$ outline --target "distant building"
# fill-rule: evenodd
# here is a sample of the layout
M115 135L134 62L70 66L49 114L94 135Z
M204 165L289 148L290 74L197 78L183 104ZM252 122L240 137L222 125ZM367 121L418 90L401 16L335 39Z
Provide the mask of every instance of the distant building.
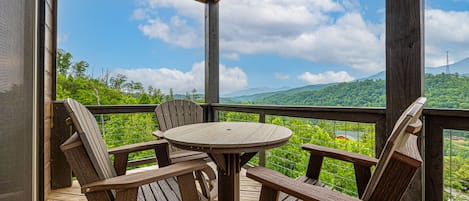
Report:
M450 140L459 141L465 141L465 138L464 137L456 136L452 136Z
M336 139L340 140L344 140L349 141L350 139L344 136L337 136Z
M365 132L357 131L352 131L340 130L336 130L335 133L336 139L353 140L358 140L364 133Z

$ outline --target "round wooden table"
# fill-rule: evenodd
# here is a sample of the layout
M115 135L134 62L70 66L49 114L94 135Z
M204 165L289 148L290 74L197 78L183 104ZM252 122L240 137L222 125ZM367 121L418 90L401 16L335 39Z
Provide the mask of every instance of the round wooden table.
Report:
M244 165L259 151L280 146L286 143L292 134L291 130L284 127L271 124L240 122L215 122L209 123L192 124L171 129L165 132L164 136L173 146L184 149L205 152L210 156L217 166L218 176L218 200L223 201L239 201L239 173L242 166Z

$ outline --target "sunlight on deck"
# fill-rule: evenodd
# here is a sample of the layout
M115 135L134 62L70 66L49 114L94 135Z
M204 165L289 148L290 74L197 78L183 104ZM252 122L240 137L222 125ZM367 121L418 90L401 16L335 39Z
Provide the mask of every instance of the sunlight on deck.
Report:
M47 201L87 201L86 197L80 191L80 186L77 181L73 181L72 187L54 190L49 193L47 197ZM246 177L246 171L243 167L240 174L240 201L258 201L259 199L261 184L257 182ZM129 171L129 173L133 173L141 171L146 169L137 169ZM213 168L215 164L211 163L209 164Z

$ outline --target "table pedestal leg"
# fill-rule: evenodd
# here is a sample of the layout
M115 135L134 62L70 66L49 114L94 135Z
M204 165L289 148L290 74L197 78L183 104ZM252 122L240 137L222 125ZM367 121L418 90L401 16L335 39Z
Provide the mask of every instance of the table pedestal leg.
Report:
M240 201L240 180L239 176L240 168L240 154L212 154L212 159L215 159L217 164L218 178L218 201Z

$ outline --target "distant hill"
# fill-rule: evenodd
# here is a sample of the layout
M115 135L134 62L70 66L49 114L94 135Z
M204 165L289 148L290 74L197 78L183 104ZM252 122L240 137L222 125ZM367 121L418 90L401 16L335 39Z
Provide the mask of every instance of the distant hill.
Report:
M460 75L469 75L469 57L449 65L451 75L452 74L458 73ZM446 73L446 65L442 66L436 67L426 67L425 69L425 73L428 74L432 74L434 75L439 74ZM386 76L385 71L382 71L378 73L365 78L359 79L360 80L365 80L369 79L374 80L385 80Z
M455 63L449 65L450 73L454 74L455 73L459 73L457 74L464 75L469 74L469 57ZM428 73L433 74L437 74L446 73L446 65L438 67L427 67L425 72Z
M384 106L384 102L385 98L384 93L385 88L384 81L386 77L384 71L378 73L365 78L359 79L357 81L346 83L335 83L315 85L310 85L286 90L282 90L236 96L222 98L221 101L225 103L235 103L248 102L266 104L270 104L317 105L326 105L330 106L337 105L354 105L356 102L348 102L344 100L337 102L331 102L325 99L317 98L315 100L316 102L312 101L308 94L317 94L317 96L328 97L342 93L340 96L349 97L357 97L352 93L359 89L362 91L372 91L373 95L368 98L380 99L380 103L369 100L364 100L356 101L367 105L360 105L363 106ZM469 75L469 57L460 61L450 65L450 73L457 73L460 75ZM434 75L442 74L446 72L446 66L442 66L438 67L427 67L425 70L427 79L429 79L429 74ZM259 88L243 91L238 94L252 92L263 89L265 90L268 88ZM370 84L367 80L373 81L372 85L379 84L374 89L363 85ZM347 90L342 90L341 86L349 89ZM357 96L362 94L362 92L357 92ZM379 82L380 79L383 82ZM299 98L303 96L305 98Z
M362 78L357 80L384 80L386 79L386 75L385 71L382 71L378 73L370 76L368 77Z
M289 93L278 92L269 96L253 100L252 102L258 104L294 105L330 106L346 106L369 107L385 107L386 96L385 95L385 80L374 80L368 79L366 80L361 80L345 83L341 83L329 86L316 90L303 91L295 93ZM438 75L427 74L425 80L425 95L428 99L427 107L436 108L452 108L469 109L469 77L455 74L436 74Z
M324 87L325 88L314 90L307 90L294 93L287 93L279 92L267 97L253 100L252 102L256 104L294 105L303 105L326 106L355 106L378 107L384 106L385 102L385 80L363 80L361 81L356 81L345 83L340 83Z
M233 97L248 96L256 94L268 93L271 92L282 91L290 89L289 87L276 88L262 87L258 87L256 88L251 88L233 92L231 93L222 95L222 97L226 98Z
M274 91L263 93L248 95L233 97L228 97L222 98L222 101L224 101L227 103L246 102L250 102L254 100L262 99L276 94L278 93L287 94L292 94L305 91L317 90L330 86L337 84L338 83L330 83L332 84L327 84L309 85L301 87L286 90Z

